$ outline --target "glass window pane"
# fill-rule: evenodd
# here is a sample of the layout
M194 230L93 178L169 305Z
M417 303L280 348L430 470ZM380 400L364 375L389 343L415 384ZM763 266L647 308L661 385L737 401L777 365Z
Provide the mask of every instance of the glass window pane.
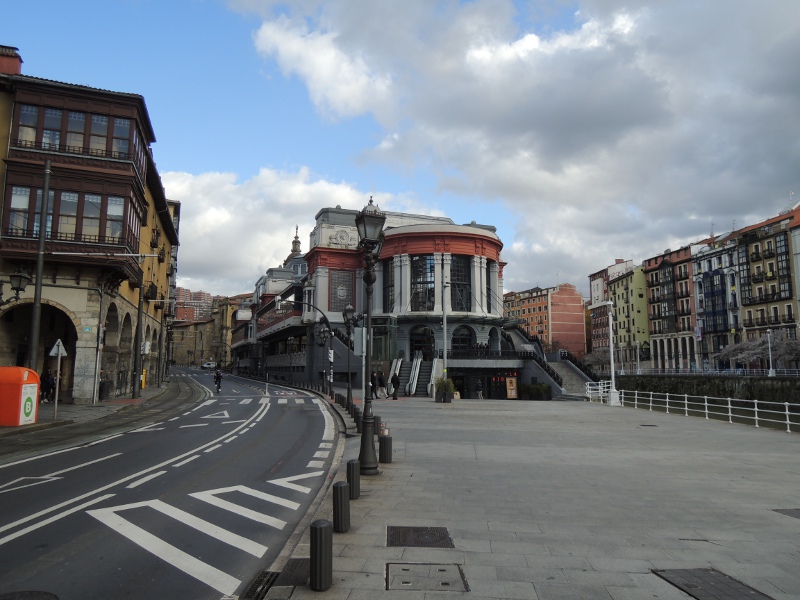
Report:
M30 188L24 187L20 187L14 186L12 190L11 209L22 209L26 210L29 208Z
M45 109L44 128L47 129L55 129L60 130L61 128L62 111L58 109L53 109L49 108Z
M85 194L84 200L83 217L100 217L102 200L101 196L92 194Z
M18 138L21 142L31 144L35 143L36 139L36 129L31 127L20 127L19 129Z
M96 153L104 153L106 149L106 142L107 138L102 136L92 135L90 138L90 145L89 143L90 150Z
M61 192L60 209L60 215L77 215L78 201L78 194L74 192Z
M122 219L124 211L125 200L123 197L109 196L108 199L107 214L109 218L117 218Z
M126 139L122 139L114 138L112 142L112 151L116 154L125 155L126 158L129 154L129 141Z
M68 116L68 131L74 132L78 132L83 133L85 130L85 114L80 112L70 112Z
M38 117L38 107L34 106L26 105L22 105L20 113L20 125L24 125L33 127L37 127Z
M93 135L97 135L106 136L108 132L108 117L99 115L92 115L91 132Z
M82 133L77 133L71 132L67 134L66 141L66 145L73 151L78 151L82 150L83 146L84 136Z
M126 138L126 139L130 137L130 119L114 118L114 131L113 133L114 137L122 138Z
M57 147L60 143L60 131L54 130L44 130L42 140L43 147L47 148L48 146Z

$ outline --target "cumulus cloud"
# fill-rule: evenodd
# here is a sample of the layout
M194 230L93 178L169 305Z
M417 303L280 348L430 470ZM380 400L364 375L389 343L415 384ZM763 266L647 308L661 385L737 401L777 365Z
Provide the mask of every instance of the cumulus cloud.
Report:
M517 227L504 233L507 290L570 281L586 291L588 275L621 258L639 260L708 235L751 223L784 209L797 186L800 151L800 75L793 62L800 52L800 4L792 0L775 0L768 4L729 2L588 0L513 3L508 0L375 2L371 0L281 2L237 0L238 9L259 10L264 19L253 40L262 57L277 64L285 76L301 80L320 115L337 121L370 116L383 133L362 155L369 170L371 162L428 172L437 180L435 192L468 200L461 205L440 205L438 197L416 197L415 205L459 219L465 207L491 200ZM238 186L224 175L210 176L223 191L235 187L241 199L267 210L283 194L259 186L276 185L282 191L303 174L268 174ZM306 179L293 191L301 198L315 185ZM340 191L343 196L365 197L346 185ZM285 253L285 232L273 257ZM404 190L406 200L414 199L413 190ZM338 203L325 197L323 206Z

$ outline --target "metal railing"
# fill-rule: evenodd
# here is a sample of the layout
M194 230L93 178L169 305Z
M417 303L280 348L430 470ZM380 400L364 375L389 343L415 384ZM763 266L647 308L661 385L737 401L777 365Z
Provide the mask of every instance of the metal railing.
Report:
M750 425L757 428L763 426L778 429L791 433L793 426L795 432L800 431L800 405L783 402L779 402L698 396L663 393L619 390L620 402L625 406L688 416L692 416Z
M658 368L640 367L640 375L693 375L706 376L710 375L715 376L737 377L738 376L765 377L769 376L769 369L711 369L689 368ZM777 377L800 377L800 369L775 369L775 373ZM620 369L615 369L616 375L621 375Z
M611 388L611 384L610 380L603 380L605 381L591 382L585 382L587 400L592 401L601 401L599 402L607 401L608 395Z

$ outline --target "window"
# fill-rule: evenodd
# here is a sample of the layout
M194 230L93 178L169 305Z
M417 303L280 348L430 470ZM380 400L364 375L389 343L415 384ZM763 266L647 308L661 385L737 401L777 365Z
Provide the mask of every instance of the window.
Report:
M100 223L102 200L102 196L91 194L86 194L84 198L82 217L81 233L84 240L91 241L98 241L100 233Z
M91 131L89 147L91 154L103 156L105 155L107 144L108 126L109 120L107 116L97 115L92 115L91 120Z
M12 235L23 235L27 233L30 198L30 188L26 187L20 187L14 186L12 190L11 204L9 218L9 233Z
M20 124L18 134L18 138L21 145L26 146L33 146L36 142L38 123L38 106L22 105L20 109Z
M109 196L107 200L106 221L106 231L105 233L106 241L113 241L118 242L122 236L125 201L124 197Z
M44 127L42 139L42 148L49 149L58 150L60 144L61 126L62 111L58 109L45 108Z
M330 289L331 293L329 302L330 310L340 315L347 305L354 305L353 291L354 287L354 273L350 271L330 270Z
M130 143L130 128L131 123L129 119L115 118L114 121L112 148L113 156L119 158L127 159L130 155L129 149Z
M39 188L36 192L36 203L34 221L33 236L38 238L39 232L39 228L41 220L43 191ZM54 203L54 191L49 189L47 208L46 230L45 234L49 238L52 232Z
M83 151L85 126L85 114L80 112L69 112L68 118L66 142L67 150L69 152L81 153Z
M452 311L465 312L471 311L471 286L472 282L471 273L471 257L465 256L453 256L451 261L450 278L451 287L450 291L451 307Z
M435 304L434 276L435 270L435 264L433 255L411 256L411 311L433 311Z
M383 264L383 309L384 313L390 313L394 311L394 258L385 260Z
M74 192L62 192L60 198L60 205L58 221L58 234L61 239L74 239L77 223L77 216L79 196Z

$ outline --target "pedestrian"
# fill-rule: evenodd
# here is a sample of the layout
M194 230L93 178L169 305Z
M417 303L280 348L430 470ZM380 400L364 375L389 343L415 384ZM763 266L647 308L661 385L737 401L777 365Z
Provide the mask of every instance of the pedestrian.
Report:
M393 399L396 400L398 399L398 392L400 381L398 374L395 372L391 378L391 382L393 389Z
M52 377L49 369L45 369L42 374L40 380L40 390L41 394L40 403L49 403L52 389Z
M386 383L385 376L383 371L381 371L378 380L378 398L382 393L384 399L388 399L388 395L386 387Z
M371 375L370 384L370 393L371 399L378 399L378 381L377 374L374 370Z
M478 379L476 383L475 388L477 397L478 398L476 399L483 400L483 387L481 379Z

